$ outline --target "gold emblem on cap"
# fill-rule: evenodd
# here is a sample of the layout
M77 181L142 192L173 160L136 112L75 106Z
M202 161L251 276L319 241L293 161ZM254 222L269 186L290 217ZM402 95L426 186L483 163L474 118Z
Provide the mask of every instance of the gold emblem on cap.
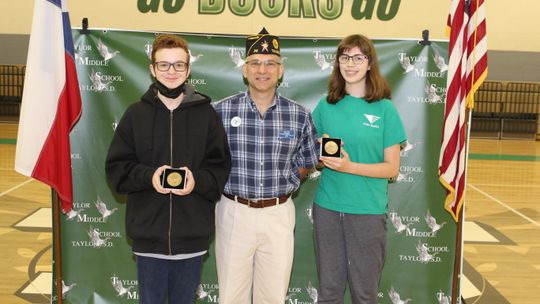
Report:
M326 152L331 155L335 154L338 150L338 146L336 142L334 141L329 141L325 143L324 148L325 152Z
M273 39L272 41L273 47L274 49L278 49L279 48L279 44L277 40L278 39Z
M182 182L182 176L177 172L171 172L167 177L167 182L170 186L174 187L179 186Z

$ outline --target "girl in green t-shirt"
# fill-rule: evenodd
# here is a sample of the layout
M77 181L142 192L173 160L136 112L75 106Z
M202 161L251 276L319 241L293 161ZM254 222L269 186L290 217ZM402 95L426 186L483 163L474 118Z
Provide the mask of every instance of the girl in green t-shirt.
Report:
M389 86L380 73L374 45L369 39L361 35L352 35L343 39L338 46L333 70L329 82L328 95L322 98L312 114L319 136L342 139L341 155L337 157L321 156L320 160L324 166L315 198L313 210L315 251L320 284L318 303L343 303L344 292L348 282L353 303L377 303L378 285L384 261L386 238L386 222L387 188L388 179L398 174L400 162L400 144L406 140L403 124L396 109L390 100L391 94Z

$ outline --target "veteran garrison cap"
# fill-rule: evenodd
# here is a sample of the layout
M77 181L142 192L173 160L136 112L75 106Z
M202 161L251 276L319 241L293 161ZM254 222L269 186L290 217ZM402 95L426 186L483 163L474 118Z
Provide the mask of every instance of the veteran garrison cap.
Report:
M271 54L275 55L280 56L280 51L279 40L278 36L270 35L264 27L258 34L247 37L246 42L246 57L255 54Z

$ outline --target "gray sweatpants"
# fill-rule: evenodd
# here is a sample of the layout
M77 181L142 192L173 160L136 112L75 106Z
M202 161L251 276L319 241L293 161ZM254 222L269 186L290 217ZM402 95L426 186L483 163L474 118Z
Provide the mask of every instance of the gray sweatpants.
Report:
M315 252L320 285L318 292L318 304L344 304L344 293L348 282L353 304L377 304L378 285L384 261L386 242L386 215L362 215L342 213L329 210L314 204L313 209Z

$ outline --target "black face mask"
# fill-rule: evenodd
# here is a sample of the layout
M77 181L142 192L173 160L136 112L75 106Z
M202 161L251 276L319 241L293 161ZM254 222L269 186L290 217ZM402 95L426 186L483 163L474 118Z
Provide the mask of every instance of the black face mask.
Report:
M170 89L157 80L153 83L153 87L157 89L163 96L174 99L180 96L185 90L185 82L176 88Z

